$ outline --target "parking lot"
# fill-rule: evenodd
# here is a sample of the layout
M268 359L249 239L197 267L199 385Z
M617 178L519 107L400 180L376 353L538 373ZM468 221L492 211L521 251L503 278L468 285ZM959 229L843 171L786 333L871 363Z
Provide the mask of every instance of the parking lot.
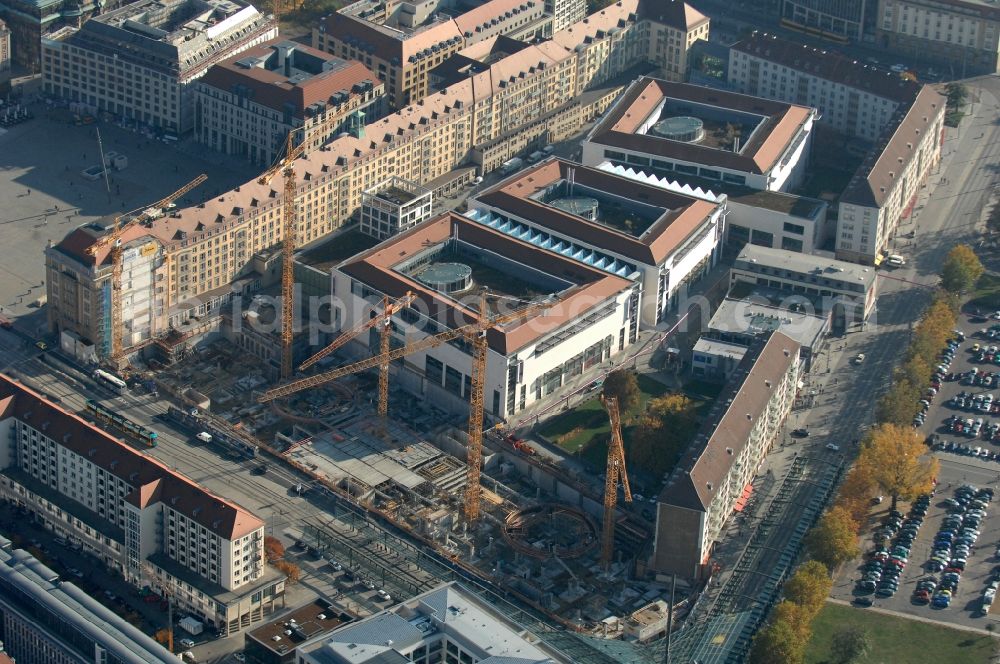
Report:
M982 410L958 409L952 399L962 391L971 396L993 394L1000 397L1000 388L973 384L960 377L955 380L943 381L927 408L920 430L934 442L940 465L936 493L932 498L910 548L906 565L899 574L898 590L890 597L858 592L854 584L865 575L861 564L868 562L876 548L874 532L886 522L890 512L889 499L874 508L868 530L862 544L864 559L841 570L835 582L834 597L850 601L861 595L872 598L874 606L944 622L985 628L987 624L1000 618L998 614L983 615L981 611L983 594L995 571L1000 569L1000 558L995 555L1000 539L1000 503L993 501L987 507L978 529L980 533L970 547L965 567L947 608L935 607L932 601L925 604L916 601L914 593L921 580L933 579L939 585L943 574L932 570L929 563L935 548L935 540L948 513L958 511L946 503L958 487L966 484L981 488L1000 489L1000 461L993 457L1000 451L1000 444L986 439L991 424L1000 422L1000 414ZM997 323L982 316L961 314L958 328L965 334L946 373L963 375L975 367L978 374L995 371L1000 374L1000 366L979 361L979 353L971 351L978 342L980 350L999 343L983 337L980 331ZM958 431L947 423L954 416L961 416L961 421L983 419L978 436L972 436L966 431ZM910 517L911 505L901 502L897 509L906 517ZM979 457L970 453L977 447L982 448ZM893 546L890 540L886 549L891 553Z

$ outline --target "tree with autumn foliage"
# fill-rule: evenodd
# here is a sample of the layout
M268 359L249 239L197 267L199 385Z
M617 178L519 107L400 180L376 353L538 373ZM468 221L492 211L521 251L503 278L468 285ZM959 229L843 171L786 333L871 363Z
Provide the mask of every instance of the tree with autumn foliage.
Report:
M279 539L272 536L265 536L264 541L264 547L266 558L269 563L273 563L283 558L285 551Z
M970 246L965 244L961 244L954 247L947 255L941 269L941 284L944 289L953 293L960 293L968 291L975 286L984 271L984 267Z
M829 570L833 570L839 565L856 557L860 552L858 541L859 525L844 506L835 506L824 514L815 526L806 535L806 545L810 555Z
M806 646L811 636L811 628L802 608L792 602L786 600L779 603L773 610L769 624L755 635L750 656L750 664L800 664L804 661Z
M281 572L286 575L288 584L291 585L297 583L300 578L301 572L300 568L296 565L287 561L280 560L272 564L274 567Z
M831 591L833 582L828 570L823 564L815 560L811 560L802 564L785 584L783 590L785 599L801 607L803 620L810 623L818 615Z
M857 463L867 469L876 485L892 498L892 508L895 509L899 499L910 500L930 491L939 468L938 460L927 454L927 449L918 431L910 426L890 424L881 424L869 431L864 441Z

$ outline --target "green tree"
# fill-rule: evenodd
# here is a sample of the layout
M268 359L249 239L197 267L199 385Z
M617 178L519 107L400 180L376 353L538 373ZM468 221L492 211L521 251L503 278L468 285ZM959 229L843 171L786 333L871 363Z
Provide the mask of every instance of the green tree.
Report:
M902 426L911 422L919 409L919 401L921 397L921 390L906 378L896 381L890 389L877 402L875 415L877 422L884 422Z
M810 637L808 624L803 620L801 609L791 602L783 601L776 606L773 612L770 624L759 632L754 638L750 659L751 664L800 664L804 661L806 645Z
M869 432L857 461L859 465L865 466L876 484L892 497L892 508L896 509L898 499L911 500L920 494L930 491L939 466L937 460L927 455L927 449L918 431L907 425L881 424Z
M956 109L962 106L968 97L968 90L962 83L948 83L945 87L945 92L947 99L947 105Z
M619 369L609 373L606 377L603 386L603 394L607 397L615 397L623 417L638 405L640 394L637 378L635 372L623 369Z
M860 552L857 534L860 527L846 507L838 505L827 511L807 534L806 545L810 555L829 570L833 570L839 565L856 557Z
M948 253L942 266L941 275L941 284L944 289L953 293L960 293L968 291L973 287L984 272L984 267L970 246L962 244L955 247Z
M841 628L833 635L830 648L830 654L836 664L853 664L867 660L872 648L870 635L868 631L862 627L854 625L849 625Z
M627 461L629 466L642 469L655 476L661 475L674 467L680 455L689 444L698 427L697 410L694 402L682 394L674 393L650 400L646 411L630 434L627 452Z

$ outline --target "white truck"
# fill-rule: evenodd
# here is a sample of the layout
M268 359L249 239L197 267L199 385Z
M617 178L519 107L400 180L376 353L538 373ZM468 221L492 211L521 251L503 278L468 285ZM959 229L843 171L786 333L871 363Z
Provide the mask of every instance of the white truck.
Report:
M501 167L501 171L503 175L507 175L521 169L523 167L524 163L523 159L516 157L503 163Z
M196 636L200 634L204 631L204 626L202 622L190 616L187 616L178 621L178 626L193 636Z

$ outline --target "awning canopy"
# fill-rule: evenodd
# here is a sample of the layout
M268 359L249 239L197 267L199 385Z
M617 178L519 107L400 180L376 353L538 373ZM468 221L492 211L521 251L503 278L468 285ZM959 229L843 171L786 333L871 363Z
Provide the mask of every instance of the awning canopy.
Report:
M752 483L748 482L745 486L740 496L736 501L734 505L734 511L741 512L745 507L752 493L753 489Z

